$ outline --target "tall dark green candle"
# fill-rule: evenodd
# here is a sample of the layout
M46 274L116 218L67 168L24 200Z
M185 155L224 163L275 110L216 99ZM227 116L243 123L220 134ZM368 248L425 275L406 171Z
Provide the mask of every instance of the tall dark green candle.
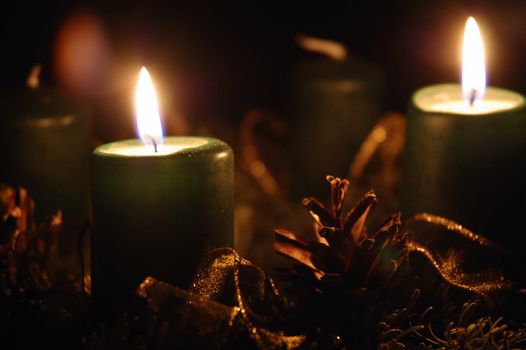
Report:
M326 57L317 57L303 61L295 72L293 99L294 119L291 132L293 162L297 168L297 182L303 185L298 194L302 196L307 192L322 198L326 196L325 185L323 180L327 174L343 177L347 176L351 162L380 115L381 74L376 67L352 57L344 60L332 60Z
M203 255L210 248L233 245L233 152L227 144L217 139L201 137L167 137L156 153L151 145L145 146L138 140L128 140L111 143L101 146L94 151L92 166L92 204L93 208L92 257L92 294L95 302L110 305L118 303L131 294L147 275L185 287Z
M526 106L524 97L514 92L495 88L488 88L485 98L473 106L463 100L460 85L446 84L428 87L417 91L413 96L408 113L407 136L404 161L405 165L403 185L402 212L406 217L419 212L428 212L452 219L474 231L512 248L520 241L524 231L523 217L526 209Z
M86 219L88 215L89 137L89 122L86 116L78 106L64 97L45 89L28 89L4 93L0 99L0 180L12 185L26 187L36 202L36 219L39 221L51 215L58 209L62 209L65 219Z

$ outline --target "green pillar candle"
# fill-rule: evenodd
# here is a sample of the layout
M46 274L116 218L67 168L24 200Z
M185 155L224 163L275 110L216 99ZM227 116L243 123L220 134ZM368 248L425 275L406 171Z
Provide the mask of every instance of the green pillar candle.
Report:
M27 89L3 94L0 98L0 149L1 155L0 180L9 184L26 187L36 202L36 219L39 221L52 214L58 209L62 209L65 219L86 219L88 215L89 135L89 120L78 106L63 96L46 89Z
M227 144L216 139L201 137L168 137L156 154L152 147L143 145L140 140L128 140L111 143L99 147L93 152L92 175L93 231L92 236L92 294L96 302L113 303L132 293L146 276L151 275L158 279L186 287L198 263L208 248L233 245L233 153Z
M222 246L233 246L233 152L227 144L214 138L198 137L170 137L163 139L161 125L154 88L147 70L143 67L140 72L136 93L137 125L140 139L119 141L98 147L93 153L92 172L92 193L93 227L91 245L91 264L92 297L99 307L112 309L130 297L143 279L148 275L186 288L199 261L209 249Z
M297 166L297 182L303 188L297 189L299 197L307 192L322 198L326 196L324 179L327 173L346 178L351 163L361 144L381 114L381 75L379 69L354 57L349 57L345 54L330 58L326 56L310 57L301 62L295 71L293 88L294 116L291 133L292 161ZM322 40L319 45L326 45L326 41ZM311 37L309 40L320 40ZM341 45L336 43L328 42L334 45ZM342 46L339 50L346 50Z
M526 107L524 97L514 92L495 88L489 88L483 101L473 107L463 100L461 85L445 84L427 87L416 92L412 99L408 114L407 135L404 161L405 165L403 185L402 212L407 217L419 212L428 212L452 219L472 230L511 247L523 232L526 194Z
M406 216L425 211L452 219L472 230L513 249L523 240L524 225L522 221L526 206L526 106L524 97L512 91L490 87L486 91L486 78L482 37L475 21L471 16L466 23L462 59L462 86L453 84L436 85L419 90L414 94L408 113L407 136L404 162L405 166L402 200L402 210ZM521 255L525 256L523 249L514 249Z

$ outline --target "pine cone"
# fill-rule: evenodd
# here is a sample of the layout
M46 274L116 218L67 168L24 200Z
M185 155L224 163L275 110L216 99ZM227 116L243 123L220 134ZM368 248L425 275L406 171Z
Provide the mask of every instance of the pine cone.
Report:
M277 240L274 245L276 251L300 263L303 267L296 267L296 273L305 277L312 277L319 282L317 286L321 291L337 286L342 287L346 290L357 288L361 289L384 286L397 269L405 255L405 235L400 230L400 213L394 214L374 234L368 234L365 224L369 213L377 202L377 198L373 191L366 193L356 206L343 216L342 212L345 196L349 186L349 182L332 176L327 176L331 191L331 210L327 209L317 198L310 197L303 200L303 205L315 221L315 225L317 241L305 242L292 232L284 229L275 229Z

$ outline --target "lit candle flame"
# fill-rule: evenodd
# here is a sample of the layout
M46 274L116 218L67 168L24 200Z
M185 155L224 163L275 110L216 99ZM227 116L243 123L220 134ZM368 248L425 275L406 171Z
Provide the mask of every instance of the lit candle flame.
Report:
M140 71L136 89L135 99L136 109L136 116L138 133L141 140L145 145L149 145L154 147L155 152L157 152L159 147L163 144L163 134L156 95L151 78L146 68L142 67Z
M484 49L480 32L476 22L473 17L469 17L466 23L464 37L462 55L462 87L464 98L472 107L475 103L475 102L482 99L484 95L486 87L486 77L484 57Z

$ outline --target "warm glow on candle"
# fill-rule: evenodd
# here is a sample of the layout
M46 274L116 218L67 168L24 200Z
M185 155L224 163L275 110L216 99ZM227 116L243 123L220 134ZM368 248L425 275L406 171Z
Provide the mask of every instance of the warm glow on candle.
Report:
M477 101L482 99L485 93L486 83L486 77L484 57L484 49L480 32L476 22L472 16L467 20L465 28L462 55L462 87L464 98L472 107Z
M144 144L152 146L156 153L163 142L163 134L156 95L151 78L146 68L142 66L138 79L135 98L137 125L138 133L141 140Z
M484 49L480 32L475 20L471 16L466 23L462 53L462 88L455 84L436 85L419 90L414 97L415 104L424 111L461 115L487 115L510 110L524 104L524 98L520 95L511 91L492 87L486 87L486 77L484 57Z

